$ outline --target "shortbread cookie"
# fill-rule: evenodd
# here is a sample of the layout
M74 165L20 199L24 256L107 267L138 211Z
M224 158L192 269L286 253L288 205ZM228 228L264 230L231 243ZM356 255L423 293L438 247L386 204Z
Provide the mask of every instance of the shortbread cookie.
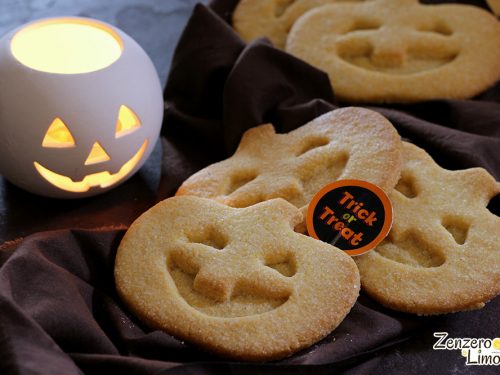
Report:
M241 0L238 4L233 14L233 26L243 40L248 41L261 37L266 37L270 39L277 48L284 48L288 33L296 19L309 10L322 5L342 1L347 2L364 1L362 0L260 0Z
M394 224L388 237L373 251L355 259L360 271L363 289L376 300L393 309L420 314L439 314L481 308L488 301L500 293L500 218L491 213L486 207L491 198L500 193L500 185L484 169L476 168L450 172L438 166L425 151L411 144L404 143L402 176L395 189L390 195L394 210Z
M134 313L148 324L220 355L242 360L269 360L285 357L318 341L338 326L353 306L359 293L359 274L354 261L343 252L325 243L294 232L293 226L302 220L302 215L295 207L280 198L242 209L231 208L211 200L195 197L174 197L157 204L133 223L120 244L116 258L115 271L116 286L120 295Z
M497 16L500 15L500 0L487 0L487 3L492 10Z
M411 102L439 98L465 98L472 97L495 83L500 77L500 23L491 13L474 6L452 4L432 5L422 5L416 0L375 0L359 3L337 3L314 8L303 15L297 20L289 34L286 46L287 51L328 73L335 93L339 99L354 102Z
M272 125L262 125L247 131L243 136L239 146L234 155L228 159L211 165L188 178L177 191L177 195L193 195L214 199L222 203L235 207L246 207L259 202L278 197L283 198L302 210L304 214L311 199L325 185L340 179L355 179L366 180L379 186L387 192L394 187L399 177L401 162L401 139L390 122L381 115L373 111L361 108L350 107L338 109L320 116L307 124L286 134L276 134Z

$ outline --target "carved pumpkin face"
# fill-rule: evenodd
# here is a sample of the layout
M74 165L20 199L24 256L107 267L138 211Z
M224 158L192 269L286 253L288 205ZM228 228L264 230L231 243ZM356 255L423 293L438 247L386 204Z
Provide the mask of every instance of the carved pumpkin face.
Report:
M148 145L148 140L146 137L137 151L121 166L117 172L111 173L106 170L85 175L83 179L79 181L74 181L70 178L66 176L53 171L36 161L34 162L34 166L41 176L54 186L65 191L78 193L85 192L94 187L107 188L119 182L127 176L130 172L141 160ZM56 118L49 127L42 142L42 148L72 148L76 147L76 142L70 130L60 118ZM115 132L115 138L120 138L129 134L137 130L141 125L140 120L131 109L122 104L119 111ZM92 145L83 165L88 166L106 163L110 161L111 157L99 141L95 141Z
M259 202L279 197L285 199L306 213L308 204L316 193L327 184L337 180L354 179L369 181L388 191L396 184L399 174L401 155L399 135L388 121L381 115L363 108L349 107L331 111L286 134L276 134L272 125L268 124L249 129L244 134L234 155L227 159L209 166L192 175L179 188L176 195L193 195L213 199L233 207L247 207ZM306 230L304 226L295 230L302 231ZM371 138L370 134L378 134Z
M456 4L424 5L415 0L376 0L363 2L338 2L313 9L303 15L295 22L287 38L285 50L328 73L335 93L339 99L354 102L408 102L440 98L465 98L474 96L496 82L500 77L499 59L500 53L500 25L493 15L477 7Z
M342 252L327 244L294 232L292 228L303 218L295 207L281 199L266 201L247 208L235 209L208 199L184 196L167 199L152 208L133 223L120 244L115 263L115 278L118 292L131 309L146 322L163 329L177 337L211 349L219 354L246 360L266 360L284 357L322 338L340 323L358 298L359 275L352 259Z
M155 69L144 51L126 34L105 24L92 20L76 18L64 18L38 21L14 31L0 40L0 71L5 88L0 94L0 172L11 182L27 190L47 196L64 198L89 196L103 192L124 181L142 166L154 147L160 130L163 108L161 88ZM51 44L67 43L69 48L60 48L71 52L75 43L80 43L74 53L78 57L66 56ZM34 40L45 45L45 49L39 48L33 54L29 44ZM59 40L60 26L75 39ZM111 47L116 48L112 56L106 56ZM50 34L55 41L43 39ZM88 55L90 60L81 62ZM83 55L82 49L89 50Z

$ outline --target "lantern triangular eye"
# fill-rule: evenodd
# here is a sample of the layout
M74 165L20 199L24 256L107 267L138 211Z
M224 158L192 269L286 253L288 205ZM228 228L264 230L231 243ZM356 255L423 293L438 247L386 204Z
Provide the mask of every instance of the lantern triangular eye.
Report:
M128 134L134 131L141 126L140 120L136 114L128 107L124 105L121 105L119 111L118 119L116 124L116 128L115 137L118 138Z
M46 133L42 142L42 147L55 148L61 148L74 147L75 143L74 139L71 133L67 127L64 123L60 118L56 118L51 124L48 129Z
M95 142L93 145L91 150L84 164L87 165L95 164L110 160L110 157L99 143L100 142Z

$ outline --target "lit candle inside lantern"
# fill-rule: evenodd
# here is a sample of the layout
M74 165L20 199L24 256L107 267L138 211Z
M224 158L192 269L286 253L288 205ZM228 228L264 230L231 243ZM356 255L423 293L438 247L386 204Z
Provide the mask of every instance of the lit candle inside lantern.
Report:
M62 19L37 23L20 30L14 37L11 44L12 53L20 62L29 67L44 72L66 74L74 74L90 72L105 68L118 60L122 52L122 42L117 34L103 25L90 21L82 20L78 22L69 18L67 23Z
M9 33L0 40L0 154L0 173L13 183L27 190L47 196L68 198L94 195L105 191L124 181L139 169L151 153L159 135L163 112L162 89L154 66L141 47L126 34L110 25L95 20L75 17L65 17L35 21Z

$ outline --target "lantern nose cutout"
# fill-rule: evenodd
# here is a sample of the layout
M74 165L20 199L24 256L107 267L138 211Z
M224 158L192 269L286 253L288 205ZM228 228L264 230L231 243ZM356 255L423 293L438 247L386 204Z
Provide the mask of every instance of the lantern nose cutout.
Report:
M104 162L110 160L110 157L99 143L100 142L95 142L93 145L91 150L84 164L86 165L90 165L99 163Z

